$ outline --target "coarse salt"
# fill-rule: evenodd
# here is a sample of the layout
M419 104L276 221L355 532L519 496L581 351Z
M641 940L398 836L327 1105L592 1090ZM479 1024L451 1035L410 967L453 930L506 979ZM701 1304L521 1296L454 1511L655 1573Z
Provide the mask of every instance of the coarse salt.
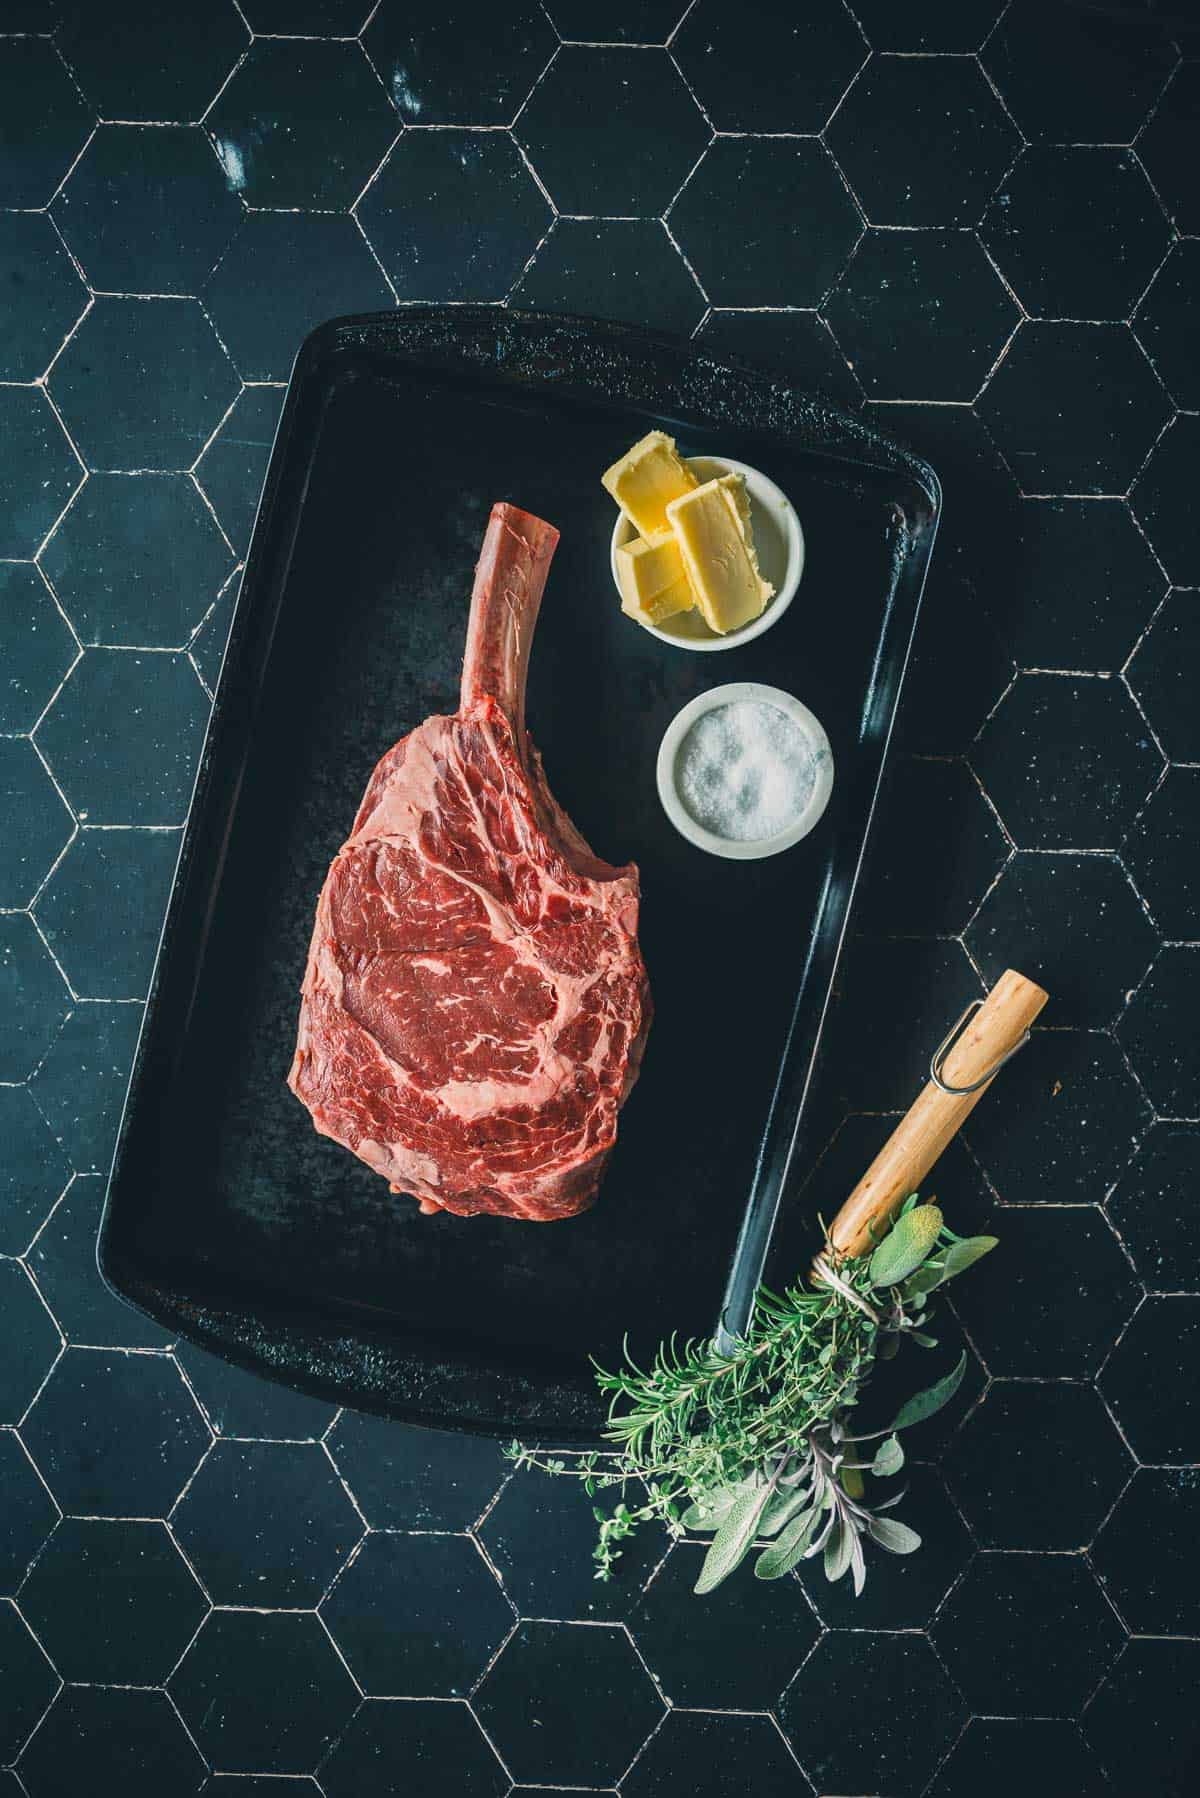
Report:
M733 841L762 841L775 836L794 824L810 803L824 749L817 749L806 730L778 706L759 700L735 700L707 711L691 726L679 747L676 764L676 780L680 798L695 823L712 834Z

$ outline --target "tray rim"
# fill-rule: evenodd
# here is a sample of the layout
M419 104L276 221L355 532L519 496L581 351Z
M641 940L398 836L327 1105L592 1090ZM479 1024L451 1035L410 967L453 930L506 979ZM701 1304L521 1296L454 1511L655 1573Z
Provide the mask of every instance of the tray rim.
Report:
M857 844L835 940L826 952L825 989L808 1033L811 1039L803 1085L772 1199L765 1209L756 1196L769 1134L779 1115L780 1084L761 1132L758 1168L745 1205L715 1331L717 1340L727 1342L743 1328L764 1265L779 1205L800 1144L802 1121L891 750L895 723L943 507L940 478L927 460L895 438L746 357L635 324L475 302L416 306L334 317L311 330L298 348L285 389L191 794L109 1168L95 1247L96 1268L109 1292L172 1334L243 1368L316 1398L421 1427L494 1437L512 1433L514 1418L446 1413L359 1388L299 1368L303 1353L279 1366L221 1308L179 1298L156 1301L145 1282L124 1284L115 1264L113 1204L134 1122L175 929L179 922L209 788L214 752L233 702L226 679L249 621L243 598L255 589L274 550L270 531L305 384L327 355L346 346L347 333L373 333L395 327L408 314L451 327L484 323L597 336L781 389L792 399L810 402L827 426L836 426L844 442L819 449L825 458L902 473L923 492L931 512L919 547L920 569L912 594L910 626L898 659L894 691L867 813ZM596 1444L602 1422L597 1413L586 1424L525 1419L543 1441ZM313 1314L282 1304L270 1314L276 1336L313 1341ZM619 409L627 402L579 384L576 376L564 381L544 377L536 384L546 392L579 393L588 404ZM780 1066L780 1081L793 1050L792 1034L806 994L825 904L823 897ZM552 1382L541 1376L527 1382L543 1393L561 1390L570 1410L580 1381ZM395 350L410 368L449 372L433 355ZM753 425L756 434L805 448L777 427ZM395 1333L361 1324L357 1336L393 1343ZM855 439L884 452L877 462L853 451ZM486 1370L463 1353L459 1371L468 1377ZM322 1337L332 1350L347 1331L330 1328ZM292 540L304 505L294 506ZM486 382L488 370L463 370Z

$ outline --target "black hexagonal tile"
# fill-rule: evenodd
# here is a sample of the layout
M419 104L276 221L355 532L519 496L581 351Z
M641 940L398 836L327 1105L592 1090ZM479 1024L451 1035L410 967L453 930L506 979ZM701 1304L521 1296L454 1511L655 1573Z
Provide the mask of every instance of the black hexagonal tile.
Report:
M1200 243L1190 239L1177 242L1138 306L1133 328L1165 386L1179 406L1194 409L1200 406L1200 368L1193 348L1200 335Z
M17 738L0 738L0 831L6 846L6 858L0 865L0 906L13 909L28 905L72 833L73 821L29 740Z
M0 213L0 381L31 382L40 377L87 304L88 295L48 218L42 214Z
M969 769L962 762L906 758L893 761L877 818L868 873L856 916L861 928L891 935L960 932L1011 853L1002 831ZM936 879L927 885L911 881L913 865L937 868Z
M981 997L979 981L958 942L904 939L881 941L860 938L851 945L839 978L840 992L827 1038L827 1078L852 1106L868 1111L907 1108L928 1077L928 1060L951 1022L971 1000ZM880 990L893 994L894 1010L882 1017L877 1003Z
M311 1614L236 1611L211 1613L170 1681L170 1692L199 1745L216 1769L286 1774L313 1770L330 1743L340 1735L359 1702L359 1694L317 1618Z
M703 1599L692 1594L706 1552L700 1545L680 1544L657 1572L629 1621L629 1627L643 1657L669 1702L689 1708L764 1709L772 1705L818 1637L819 1625L795 1580L765 1582L754 1579L748 1568Z
M979 1554L937 1618L932 1633L939 1652L953 1666L959 1686L978 1714L1076 1716L1124 1641L1122 1629L1082 1557L988 1552ZM1072 1644L1069 1655L1060 1650L1064 1640Z
M408 7L382 6L373 14L362 41L404 122L411 125L508 125L556 49L556 37L542 8L525 0L493 14L465 0L457 0L433 13L418 14Z
M1200 204L1193 181L1185 173L1194 163L1200 141L1200 69L1192 59L1178 65L1164 95L1139 137L1136 149L1182 236L1200 235ZM1165 42L1156 47L1160 55L1166 55Z
M1194 823L1200 812L1200 769L1171 766L1163 782L1151 796L1122 847L1122 857L1164 937L1181 941L1191 936L1200 906L1200 864L1197 859Z
M0 39L0 179L0 208L32 209L46 206L90 133L90 115L50 42L44 38L13 36Z
M3 1683L5 1701L0 1713L0 1760L11 1763L49 1705L58 1684L54 1670L11 1601L0 1600L0 1679Z
M864 237L823 310L857 376L871 397L970 400L984 383L996 358L1018 321L1018 312L972 232L872 230Z
M715 0L697 0L672 41L672 53L718 131L819 133L867 55L864 37L839 0L821 0L806 7L801 18L769 0L755 0L743 11L735 14Z
M1143 1303L1115 1347L1100 1377L1099 1386L1140 1462L1151 1465L1200 1463L1200 1383L1196 1371L1200 1364L1200 1295L1151 1295ZM1171 1378L1162 1378L1165 1369L1176 1370Z
M619 1779L664 1713L662 1704L622 1629L617 1625L524 1622L506 1644L475 1698L474 1709L518 1782L578 1784L600 1780L609 1785ZM587 1692L586 1706L579 1705L580 1692Z
M0 1340L4 1344L0 1358L0 1425L15 1425L20 1421L50 1369L61 1346L61 1338L53 1320L21 1264L4 1258L0 1263Z
M99 11L87 0L60 0L59 11L64 17L58 41L82 88L105 119L191 122L202 115L248 42L247 31L229 0L174 0L167 11L155 0L112 0Z
M1126 501L1057 498L1022 500L1017 517L1019 548L1007 602L997 620L1020 665L1025 668L1119 670L1163 597L1163 577Z
M1165 948L1146 979L1135 994L1117 1028L1119 1036L1159 1115L1170 1117L1194 1117L1196 1096L1200 1088L1200 1041L1191 1022L1191 1008L1200 998L1200 949L1170 946Z
M59 1525L21 1592L21 1609L67 1682L144 1686L160 1684L170 1671L209 1607L163 1523L67 1518Z
M956 1281L954 1303L993 1376L1085 1378L1096 1370L1133 1310L1140 1292L1135 1277L1102 1213L1090 1206L1023 1205L1003 1207L993 1217L991 1230L999 1239L992 1276Z
M810 1789L771 1719L758 1716L711 1715L698 1712L676 1712L669 1715L620 1787L626 1798L670 1798L685 1791L693 1798L739 1798L740 1794L752 1792L755 1798L798 1798Z
M1018 150L1018 137L974 60L881 55L872 58L828 128L828 142L872 224L888 226L974 225Z
M210 699L214 695L241 585L241 571L240 567L230 577L189 644L188 657Z
M464 1530L475 1522L501 1485L508 1467L498 1443L482 1438L410 1428L344 1410L329 1438L329 1451L373 1529Z
M840 1631L828 1634L801 1668L779 1705L780 1720L800 1761L819 1792L885 1791L899 1798L916 1798L966 1721L961 1698L923 1636ZM880 1728L878 1714L862 1700L867 1691L886 1691L892 1716L920 1718L920 1727Z
M878 51L968 53L978 50L1004 8L1000 0L929 0L919 9L898 9L888 0L855 0L855 11L873 48Z
M247 551L284 394L282 386L256 385L243 388L241 395L196 466L196 477L213 507L226 534L240 556Z
M129 1348L164 1348L170 1340L161 1327L116 1297L103 1281L96 1263L96 1241L105 1198L105 1180L101 1175L75 1175L69 1188L42 1227L26 1258L41 1290L68 1342L78 1345Z
M1161 90L1176 58L1166 33L1149 29L1132 14L1124 20L1074 8L1057 8L1050 14L1034 0L1016 0L982 50L982 61L1026 136L1073 144L1117 144L1130 142Z
M5 671L0 680L0 732L31 731L79 652L77 644L38 571L32 566L0 561L0 663Z
M1194 1551L1200 1519L1200 1468L1140 1468L1092 1546L1092 1561L1131 1632L1142 1635L1197 1635L1200 1631L1200 1567ZM1161 1367L1156 1367L1155 1378L1162 1378Z
M316 1441L336 1416L336 1408L243 1369L187 1343L179 1343L175 1355L215 1434L227 1437L274 1441Z
M1161 757L1123 683L1114 679L1030 672L1020 676L985 725L971 753L971 762L1019 848L1043 849L1115 847L1161 770Z
M1200 1674L1200 1641L1131 1640L1086 1710L1083 1720L1084 1733L1119 1792L1158 1791L1170 1798L1182 1798L1192 1788L1200 1746L1200 1713L1194 1701Z
M400 300L499 300L506 294L549 224L552 212L510 138L502 132L443 131L405 133L356 208L357 217L389 276Z
M172 1361L166 1356L68 1348L25 1423L23 1437L61 1507L70 1514L124 1517L165 1516L212 1440Z
M345 210L352 205L396 137L397 121L381 86L358 44L297 39L258 40L204 119L231 189L254 208Z
M180 823L185 817L208 710L203 693L185 656L100 648L86 650L38 732L38 743L81 821L95 825L116 824L164 827Z
M797 1573L824 1623L839 1629L910 1630L924 1628L974 1553L970 1536L940 1477L928 1467L910 1462L899 1480L870 1483L869 1497L879 1502L904 1491L897 1509L889 1513L917 1531L922 1546L909 1556L893 1556L866 1543L867 1577L863 1592L856 1597L849 1579L832 1583L825 1579L820 1558L802 1562ZM923 1454L926 1447L923 1432L908 1438L908 1453ZM913 1388L929 1383L909 1360L908 1375ZM957 1443L949 1464L956 1464L961 1451Z
M41 930L76 993L83 998L105 1000L143 999L148 985L179 848L179 833L171 830L85 829L78 834L38 903L36 914ZM96 906L97 893L105 895L102 913Z
M1129 683L1143 705L1168 757L1173 761L1200 761L1200 714L1195 706L1192 671L1200 654L1200 602L1195 592L1172 592L1134 654L1127 671Z
M1028 146L992 199L980 230L984 241L1028 313L1036 317L1087 319L1126 319L1168 246L1169 233L1166 219L1134 154L1125 148L1068 145Z
M694 336L712 349L720 355L726 351L785 376L799 386L823 395L845 407L857 408L864 396L827 324L814 310L712 309Z
M315 1606L364 1530L362 1522L319 1444L312 1443L218 1441L172 1513L172 1528L216 1603L284 1607Z
M519 1472L504 1488L478 1532L521 1615L563 1618L623 1618L635 1604L650 1574L669 1546L669 1539L662 1530L645 1526L624 1544L612 1580L597 1582L592 1552L597 1538L593 1505L575 1480L550 1480L538 1472ZM596 1502L604 1504L603 1492Z
M178 298L156 299L99 298L52 369L51 388L78 446L92 468L130 471L173 470L189 468L240 389L234 370L197 301Z
M50 1133L27 1087L0 1086L0 1139L5 1145L4 1161L0 1168L0 1255L21 1255L70 1177L69 1166Z
M709 142L710 130L666 50L570 46L562 49L521 112L515 131L559 212L577 216L658 216L666 208Z
M16 1433L9 1428L0 1431L0 1485L4 1493L4 1505L0 1515L0 1594L13 1594L21 1584L31 1563L44 1544L59 1515L55 1505Z
M0 914L0 1014L6 1018L6 1028L0 1040L0 1081L18 1083L26 1078L44 1055L69 1008L69 995L29 917L21 914Z
M1200 449L1200 417L1193 414L1178 415L1157 443L1145 468L1141 471L1131 493L1131 503L1169 577L1178 585L1200 585L1200 529L1197 525L1194 504L1194 473Z
M166 1792L186 1798L201 1791L206 1769L164 1692L87 1686L75 1686L62 1690L49 1717L30 1743L21 1760L20 1775L31 1798L57 1798L57 1794L85 1790L101 1766L110 1789L137 1798L151 1798Z
M0 476L4 480L5 505L0 516L0 557L32 558L78 486L84 473L44 393L35 387L0 387Z
M252 29L259 35L352 37L360 33L365 22L375 11L369 0L241 0L240 7Z
M287 378L301 344L310 332L332 316L388 308L394 303L391 291L354 220L344 216L295 212L252 212L204 289L204 301L223 340L243 377L257 381ZM245 503L253 504L259 495L256 489Z
M1111 1024L1130 989L1138 984L1156 954L1159 940L1117 859L1111 856L1018 852L988 895L966 934L967 945L990 986L1007 967L1015 967L1053 991L1052 1024L1100 1028Z
M78 1005L56 1036L30 1082L33 1095L63 1151L79 1171L96 1170L107 1175L142 1016L141 1005L88 1003Z
M371 1696L448 1697L468 1694L512 1625L515 1615L473 1540L463 1535L376 1533L368 1535L323 1602L320 1614L364 1691ZM403 1631L397 1630L396 1619L404 1619Z
M466 1705L458 1702L407 1702L367 1700L321 1767L321 1784L328 1798L387 1798L402 1791L404 1798L442 1798L451 1789L457 1798L498 1798L510 1788L504 1770Z
M104 125L97 131L55 202L55 218L94 290L127 294L194 294L221 254L244 214L201 128L188 126L147 128L129 125Z
M561 38L567 41L613 41L660 45L667 42L686 10L686 0L550 0L547 11Z
M1106 1202L1106 1209L1143 1279L1151 1290L1200 1290L1200 1211L1190 1197L1200 1182L1200 1130L1180 1125L1154 1124Z
M669 225L713 304L722 307L757 306L818 307L843 268L862 230L860 217L823 145L814 139L724 137L714 142L669 212Z
M182 474L93 475L84 486L44 549L40 562L83 643L163 648L184 646L231 570L232 557L211 514L190 478Z
M251 1775L214 1773L202 1789L204 1798L241 1798L314 1798L320 1798L321 1789L311 1775Z
M642 322L686 336L705 313L704 298L662 223L656 220L558 220L510 296L515 305L556 312L587 313L595 317Z
M1009 1798L1018 1789L1029 1798L1059 1798L1068 1791L1075 1798L1111 1798L1111 1790L1094 1756L1082 1740L1077 1726L1067 1720L1043 1718L1007 1719L973 1719L928 1790L928 1798Z
M1126 325L1036 321L1022 326L978 405L1025 494L1124 494L1171 412L1170 403L1138 343Z
M956 1497L982 1547L1035 1550L1076 1550L1089 1543L1133 1471L1134 1462L1092 1386L1059 1381L1002 1381L995 1382L961 1430L946 1471ZM1069 1484L1064 1487L1063 1468L1069 1468Z

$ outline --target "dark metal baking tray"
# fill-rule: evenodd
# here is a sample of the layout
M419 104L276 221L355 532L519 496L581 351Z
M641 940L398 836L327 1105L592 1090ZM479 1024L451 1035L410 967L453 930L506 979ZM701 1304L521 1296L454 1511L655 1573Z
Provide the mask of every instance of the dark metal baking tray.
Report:
M651 1347L669 1331L704 1334L743 1321L797 1153L816 1051L881 774L937 522L940 488L930 468L868 427L769 377L629 328L485 308L418 309L331 322L302 346L285 403L212 717L119 1140L99 1244L101 1272L118 1292L182 1337L315 1394L411 1421L490 1432L592 1437L602 1417L588 1362ZM472 573L490 504L503 497L548 518L563 531L533 649L528 715L555 793L602 856L641 865L642 941L657 1006L648 1052L597 1207L555 1226L422 1215L349 1154L320 1136L285 1085L315 899L378 755L431 712L455 709ZM717 657L665 645L620 617L606 558L613 513L598 473L651 426L672 431L685 453L722 452L764 468L793 498L807 535L807 566L799 594L775 629ZM837 764L834 798L818 831L784 855L751 863L711 859L679 838L661 812L653 778L658 741L675 712L706 685L757 678L796 692L826 724Z

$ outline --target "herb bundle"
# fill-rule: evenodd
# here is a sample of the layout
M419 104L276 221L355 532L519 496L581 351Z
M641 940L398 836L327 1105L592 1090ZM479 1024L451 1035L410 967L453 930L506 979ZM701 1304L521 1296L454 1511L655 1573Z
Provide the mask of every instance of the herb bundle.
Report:
M643 1522L661 1520L675 1538L695 1534L712 1538L695 1589L700 1594L713 1590L755 1549L755 1576L780 1579L802 1560L820 1555L830 1581L849 1573L857 1593L866 1579L865 1542L902 1555L920 1547L920 1537L890 1513L904 1492L880 1502L866 1499L864 1475L889 1480L905 1465L899 1433L931 1416L953 1396L965 1374L966 1355L944 1377L909 1400L883 1430L855 1434L851 1415L877 1362L892 1357L906 1337L925 1349L937 1346L927 1329L930 1295L996 1245L993 1236L959 1237L945 1225L940 1208L910 1195L871 1254L839 1261L828 1247L816 1264L818 1285L797 1282L778 1295L760 1287L746 1334L721 1348L711 1342L665 1343L646 1370L629 1360L616 1372L597 1371L597 1383L611 1401L604 1436L612 1450L552 1457L514 1442L508 1452L517 1465L579 1478L590 1496L616 1489L618 1501L610 1511L598 1506L597 1579L610 1579L623 1540Z

